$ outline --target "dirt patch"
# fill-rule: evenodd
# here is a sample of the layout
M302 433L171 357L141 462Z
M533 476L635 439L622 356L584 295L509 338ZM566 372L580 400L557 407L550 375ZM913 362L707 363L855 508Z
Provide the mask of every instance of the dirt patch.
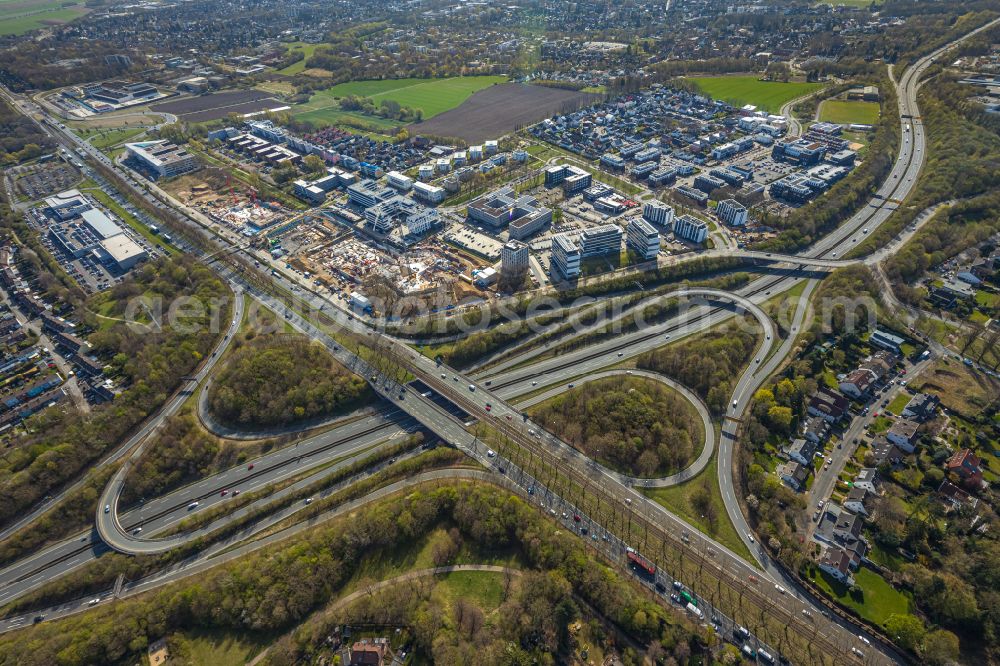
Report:
M962 365L940 363L931 370L923 374L921 380L914 388L937 395L945 407L967 417L972 417L981 412L994 398L1000 391L1000 382L980 372Z
M223 92L176 100L152 106L152 110L174 114L190 122L202 122L226 117L230 113L246 114L285 106L285 104L268 93L260 90L247 90Z
M411 135L422 134L460 138L470 143L475 143L507 134L520 127L532 124L556 113L574 110L601 99L601 95L516 83L507 83L488 87L475 93L457 108L442 113L427 121L410 125L407 129Z

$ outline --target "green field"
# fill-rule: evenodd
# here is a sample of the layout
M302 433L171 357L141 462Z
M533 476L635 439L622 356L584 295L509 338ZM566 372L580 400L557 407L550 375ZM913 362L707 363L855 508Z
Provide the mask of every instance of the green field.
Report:
M857 611L861 617L882 627L891 614L907 614L911 612L911 599L906 595L896 590L883 578L872 570L863 566L854 574L856 591L853 593L845 586L825 573L811 567L808 576L817 587L842 604Z
M0 35L19 35L49 25L67 23L90 11L81 4L68 3L51 0L5 0L0 3Z
M404 79L357 81L340 84L314 94L308 105L322 105L325 99L327 104L331 104L338 98L350 95L368 96L377 106L384 100L393 100L405 107L423 110L423 119L429 119L443 112L459 106L474 93L492 85L505 82L507 77L499 76L474 76L436 79Z
M823 88L823 83L787 83L764 81L755 76L724 76L722 77L698 77L689 79L705 94L737 106L752 104L772 113L777 113L786 102Z
M872 125L878 122L880 111L880 105L876 102L831 100L826 100L820 105L819 118L822 121L843 124L855 123Z
M306 61L314 54L316 49L323 44L315 44L300 42L294 42L287 45L289 51L301 51L304 55L303 59L296 62L289 66L278 71L279 74L292 75L302 72L306 67Z

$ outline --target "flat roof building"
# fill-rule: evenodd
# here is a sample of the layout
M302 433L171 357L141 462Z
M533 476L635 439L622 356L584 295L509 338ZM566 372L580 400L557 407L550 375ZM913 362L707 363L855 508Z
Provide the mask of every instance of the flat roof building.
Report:
M719 202L716 208L716 213L722 221L731 226L745 226L748 218L748 211L746 207L734 199L729 199Z
M120 233L112 237L101 241L99 245L103 253L104 264L114 264L122 271L128 271L136 264L148 258L148 252L137 243L124 234Z
M550 266L567 279L576 277L580 274L581 252L576 242L567 234L558 234L552 237Z
M511 236L516 239L522 239L535 232L551 221L552 215L551 209L540 206L535 198L529 195L518 196L512 187L508 186L477 198L468 205L468 218L473 222L485 225L498 232L509 225Z
M504 274L516 275L527 271L529 264L529 249L528 245L517 240L510 240L505 244L501 250L501 272Z
M643 207L642 217L648 222L670 230L673 225L675 215L674 210L671 206L655 200L646 203Z
M171 177L199 169L201 164L196 157L183 148L165 140L132 143L127 143L125 146L130 158L134 159L159 177Z
M622 228L611 223L585 229L580 236L580 243L581 257L589 257L620 253L623 234Z
M652 225L641 218L635 217L628 223L626 239L627 246L634 250L642 259L647 260L655 259L659 252L660 244L660 234Z
M676 220L674 227L674 236L695 243L700 243L704 242L708 235L708 229L707 224L703 221L690 215L683 215Z

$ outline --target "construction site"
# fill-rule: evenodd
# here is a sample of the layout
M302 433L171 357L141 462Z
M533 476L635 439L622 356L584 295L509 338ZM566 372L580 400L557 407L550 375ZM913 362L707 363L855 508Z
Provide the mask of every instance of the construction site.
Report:
M461 254L449 245L431 239L401 252L388 249L372 240L358 235L354 229L320 215L306 215L294 225L275 229L265 235L272 258L281 258L288 268L345 301L355 291L372 298L399 302L401 316L422 309L443 309L485 296L472 282L472 272L489 264Z
M235 180L224 169L206 167L196 172L183 175L164 183L163 187L184 204L202 213L221 227L250 237L272 228L288 219L295 212L284 207L279 202L260 200L256 190L242 182Z

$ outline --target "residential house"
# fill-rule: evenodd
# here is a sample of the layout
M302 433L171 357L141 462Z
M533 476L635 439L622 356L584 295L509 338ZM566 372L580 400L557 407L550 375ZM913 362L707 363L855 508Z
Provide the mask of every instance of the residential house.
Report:
M897 466L902 462L905 455L896 445L890 442L885 437L881 436L872 441L870 449L870 454L872 459L872 463L875 467L879 467L883 465Z
M839 388L841 392L854 398L859 399L868 393L870 389L877 379L876 375L870 370L862 368L858 368L847 374L839 384Z
M830 427L828 422L820 416L815 416L805 420L802 426L802 434L804 438L815 444L819 444L823 442L827 439Z
M978 498L974 497L958 486L945 479L938 488L937 492L941 500L951 509L958 509L965 505L975 509L978 504Z
M800 463L795 461L790 461L778 466L775 471L779 478L791 488L796 491L804 490L809 473L809 469Z
M833 534L835 538L848 544L856 542L861 540L862 536L864 521L861 516L842 510L837 517L833 530Z
M784 450L790 459L802 465L808 466L812 464L812 460L816 450L815 443L803 438L796 439L788 446Z
M887 440L891 442L907 453L911 453L914 451L917 439L917 433L919 426L917 422L906 419L897 419L892 425L886 436Z
M869 491L863 488L854 487L849 492L843 503L843 507L855 514L867 517L870 516L871 501L872 495Z
M807 413L811 416L821 417L830 423L834 423L840 419L847 413L850 403L842 394L825 387L821 387L810 399L807 406Z
M983 478L980 459L970 449L965 448L952 455L945 463L945 468L948 473L957 475L965 488L974 490L979 488L982 484Z
M819 568L844 584L850 586L854 584L851 565L852 561L852 556L840 546L831 544L824 547L818 563Z
M854 487L860 487L874 494L878 494L879 489L879 485L877 469L873 468L863 468L857 474L853 482Z
M924 393L918 393L912 397L902 411L902 416L916 421L922 422L932 418L935 414L940 401L936 395Z
M383 666L386 662L386 654L388 650L388 639L382 638L376 638L374 639L364 639L353 644L350 653L350 666Z

